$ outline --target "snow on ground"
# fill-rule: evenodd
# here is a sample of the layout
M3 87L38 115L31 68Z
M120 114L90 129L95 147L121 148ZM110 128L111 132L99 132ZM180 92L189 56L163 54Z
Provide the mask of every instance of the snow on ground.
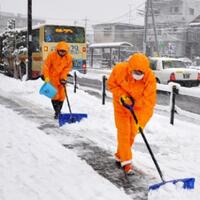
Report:
M200 195L200 171L199 167L200 163L200 127L192 123L181 121L177 119L174 126L169 125L169 116L162 116L155 113L144 131L149 142L152 146L163 173L166 180L181 178L196 177L195 190L188 191L168 185L164 188L149 194L149 200L165 199L198 200ZM112 104L108 102L103 106L101 103L101 99L91 96L79 89L75 95L73 89L70 85L68 89L69 98L71 103L72 111L76 113L88 113L88 119L84 120L80 123L72 124L67 124L60 128L67 131L74 132L78 132L96 143L110 152L114 153L116 144L116 130L114 125ZM0 75L0 91L9 97L15 97L22 98L39 106L43 109L47 109L52 110L50 100L43 96L39 95L39 89L42 84L42 80L22 82ZM160 182L160 180L154 165L148 153L140 148L143 144L142 138L139 134L136 139L136 143L134 151L134 158L133 163L138 168L157 177L157 181ZM43 134L36 129L28 134L30 128L21 130L31 137L34 131L35 138L29 140L27 135L27 140L31 144L33 139L33 147L37 146L34 142L38 137L46 137L41 142L41 148L47 161L51 152L46 146L50 145L56 142L51 139L45 139L50 136L40 136ZM3 119L8 121L1 124L4 124L2 132L9 132L8 124L10 114ZM53 137L62 143L69 138L64 135L55 135ZM60 162L55 163L55 168L60 166L61 170L63 168L62 158L65 164L69 161L59 156ZM31 175L22 179L28 184L31 189L33 181ZM13 113L13 120L19 126L20 117ZM4 158L1 165L9 168L6 164L10 162ZM34 161L35 157L28 159L29 155L26 151L24 161L32 159ZM73 154L70 158L70 163L78 160ZM86 167L84 162L78 165L77 169L81 169ZM69 112L66 103L63 108L63 112ZM58 177L63 173L67 176L71 174L62 170ZM69 171L72 169L70 165L66 165L64 168ZM100 195L100 199L110 199L102 196L101 190L99 190ZM61 183L65 180L56 179L56 175L54 180ZM120 192L116 188L109 192ZM96 181L101 183L103 181L98 177ZM90 191L97 194L96 190L92 188ZM4 112L9 113L5 108L1 108ZM17 177L14 172L9 176ZM69 188L72 196L74 190ZM15 140L23 138L23 134ZM51 171L54 164L47 170ZM73 153L65 150L66 154ZM23 149L21 144L21 152L27 149ZM88 177L90 177L91 172L88 171ZM80 187L84 193L81 182ZM6 138L6 133L1 137ZM74 181L79 178L75 176ZM107 194L106 189L103 193ZM108 183L106 186L111 187ZM39 164L42 168L42 163ZM69 184L65 183L70 188ZM123 196L125 194L119 193ZM33 124L29 126L35 126ZM11 140L13 138L9 136ZM46 147L44 149L42 145ZM34 170L32 167L30 170ZM33 183L33 189L35 186ZM113 199L115 199L112 194Z
M88 68L87 73L85 74L79 73L81 72L76 71L76 73L78 77L82 78L82 77L90 79L99 80L101 81L103 76L109 77L108 76L110 75L111 71L111 69L104 69L92 68ZM74 71L72 71L71 73L73 76L74 72Z
M128 196L126 195L105 179L93 171L91 167L77 157L73 152L62 147L57 141L36 128L34 124L24 119L12 111L0 105L0 116L1 120L0 133L0 158L0 200L14 200L18 199L23 200L63 200L69 199L74 200L108 199L129 200Z

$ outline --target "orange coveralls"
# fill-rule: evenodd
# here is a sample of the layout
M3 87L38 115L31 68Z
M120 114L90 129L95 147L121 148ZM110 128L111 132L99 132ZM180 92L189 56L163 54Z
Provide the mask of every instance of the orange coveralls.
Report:
M65 97L64 88L60 81L62 79L66 80L68 74L72 68L72 56L68 53L64 56L62 57L58 55L57 51L60 50L66 50L67 52L69 51L69 47L68 44L62 41L57 44L55 51L50 53L46 59L43 66L42 73L43 74L45 78L49 78L51 84L57 89L57 93L55 97L51 100L62 101L64 101Z
M134 99L135 103L133 108L138 120L139 125L143 128L149 120L153 113L153 109L155 105L156 101L156 80L154 75L152 71L149 66L149 60L145 55L140 53L136 53L126 62L119 63L114 67L110 76L107 82L109 90L112 92L113 96L114 113L115 119L115 123L117 130L117 139L118 143L117 147L117 151L115 155L120 161L122 166L132 163L132 153L131 148L134 142L134 139L138 131L134 120L132 115L129 110L122 106L120 102L120 97L124 95L130 96ZM132 76L132 70L138 70L143 71L144 75L143 79L139 80L135 80Z

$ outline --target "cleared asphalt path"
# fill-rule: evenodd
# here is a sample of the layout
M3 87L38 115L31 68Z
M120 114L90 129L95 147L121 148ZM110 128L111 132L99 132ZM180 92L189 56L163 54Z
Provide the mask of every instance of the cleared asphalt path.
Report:
M66 148L73 150L80 158L84 160L99 174L115 185L117 187L124 190L132 199L143 200L147 200L148 191L148 187L150 182L156 182L155 178L136 169L135 175L131 178L127 177L122 170L117 168L112 154L100 147L92 141L87 139L83 134L76 132L68 132L64 129L59 128L57 121L53 119L52 111L43 108L22 99L16 97L12 99L0 95L0 104L14 111L23 117L37 124L39 129L45 133L49 135L64 135L70 139L61 144Z

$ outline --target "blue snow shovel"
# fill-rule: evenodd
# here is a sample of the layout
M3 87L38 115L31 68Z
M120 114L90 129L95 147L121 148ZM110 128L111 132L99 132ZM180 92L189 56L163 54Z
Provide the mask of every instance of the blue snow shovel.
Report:
M138 129L141 134L144 141L148 150L155 165L160 177L162 181L162 182L149 186L149 190L154 190L158 189L163 185L168 184L166 183L171 183L175 184L179 182L182 182L183 184L183 188L186 189L194 189L195 178L190 178L176 179L168 181L165 181L161 170L158 164L147 140L143 131L142 127L139 126L139 129ZM130 98L132 102L132 105L130 105L126 104L122 98L121 99L122 105L130 111L133 117L136 124L137 126L138 124L138 120L135 114L133 108L134 104L134 100L131 96Z
M71 123L80 122L83 118L87 118L87 114L81 113L72 113L71 108L67 94L65 85L64 84L64 89L67 102L69 110L70 113L64 114L60 114L59 117L59 126L61 126L65 124L66 123Z

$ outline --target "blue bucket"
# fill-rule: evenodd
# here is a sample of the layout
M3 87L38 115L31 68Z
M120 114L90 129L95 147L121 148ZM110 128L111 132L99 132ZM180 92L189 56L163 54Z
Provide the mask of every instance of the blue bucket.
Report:
M48 97L48 98L52 98L57 94L57 90L56 89L52 84L48 83L44 83L40 89L39 93Z

